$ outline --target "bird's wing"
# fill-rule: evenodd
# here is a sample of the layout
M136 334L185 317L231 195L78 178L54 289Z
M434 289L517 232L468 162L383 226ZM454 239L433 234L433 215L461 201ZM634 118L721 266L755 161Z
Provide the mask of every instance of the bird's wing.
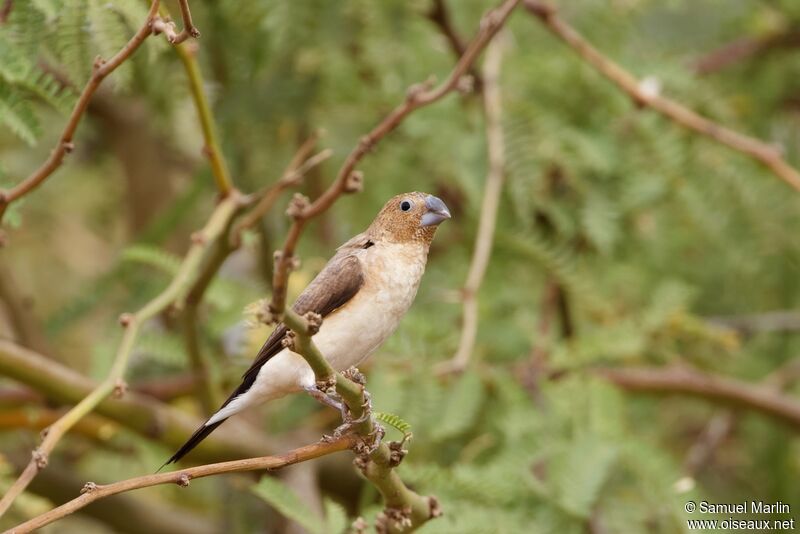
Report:
M352 248L340 248L338 253L331 259L298 298L292 308L296 312L301 315L310 312L320 314L323 318L349 301L358 291L364 283L364 277L360 261L356 256L352 254ZM251 366L243 375L244 383L254 381L261 367L275 355L282 350L282 340L289 329L281 322L265 342Z

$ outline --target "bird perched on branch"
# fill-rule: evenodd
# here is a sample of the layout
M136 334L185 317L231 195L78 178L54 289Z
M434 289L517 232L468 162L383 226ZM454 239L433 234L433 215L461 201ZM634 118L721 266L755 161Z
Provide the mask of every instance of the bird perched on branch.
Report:
M434 196L418 192L397 195L387 202L365 232L357 235L338 248L336 253L298 298L292 307L300 316L312 311L325 319L312 339L333 368L339 371L358 365L380 346L394 331L414 300L426 265L429 248L438 225L451 216L443 201ZM304 359L283 345L290 330L281 322L262 347L253 363L243 376L243 381L217 412L208 419L166 463L176 462L195 447L229 417L246 409L293 392L305 391L322 401L326 400L316 386L315 375Z

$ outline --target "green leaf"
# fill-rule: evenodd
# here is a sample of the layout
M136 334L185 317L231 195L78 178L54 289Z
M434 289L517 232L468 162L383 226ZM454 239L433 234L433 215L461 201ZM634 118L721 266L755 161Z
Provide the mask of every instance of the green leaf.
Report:
M166 273L174 276L178 271L182 260L177 256L156 247L142 244L138 244L129 247L124 250L121 257L122 261L140 263L156 268Z
M373 415L377 420L393 427L403 434L406 439L410 438L412 434L411 429L411 425L402 419L398 415L382 412L374 412Z
M484 393L484 388L480 378L475 372L465 372L448 391L446 395L446 404L438 426L435 429L433 437L437 440L442 440L454 437L466 431L473 425L483 403Z
M263 499L285 517L295 522L313 534L325 534L327 530L324 524L308 506L283 482L273 477L265 476L252 490L254 494Z
M31 107L28 102L24 100L4 82L0 81L0 125L5 125L22 140L31 146L35 145L37 140L41 133L41 126Z
M553 459L550 465L550 476L552 476L555 497L563 508L582 518L588 518L601 490L618 456L616 448L602 441L596 436L587 435L570 444L568 448L559 452Z
M323 506L325 513L325 532L328 534L340 534L346 530L349 526L349 522L347 514L343 506L329 498L323 498Z

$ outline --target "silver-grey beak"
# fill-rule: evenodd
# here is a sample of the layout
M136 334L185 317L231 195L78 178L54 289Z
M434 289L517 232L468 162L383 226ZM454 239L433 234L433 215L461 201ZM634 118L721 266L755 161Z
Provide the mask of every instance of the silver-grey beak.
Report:
M438 225L443 221L452 217L447 207L441 199L432 195L428 195L425 200L426 211L423 215L421 219L420 225L424 227Z

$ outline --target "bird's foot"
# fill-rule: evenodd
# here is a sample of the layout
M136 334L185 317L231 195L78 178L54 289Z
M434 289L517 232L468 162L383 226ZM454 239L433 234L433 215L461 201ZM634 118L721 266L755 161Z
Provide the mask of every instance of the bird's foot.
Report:
M325 405L339 410L344 419L347 410L346 406L339 395L334 392L326 392L321 390L316 386L312 386L304 387L304 390L312 397L319 402Z

